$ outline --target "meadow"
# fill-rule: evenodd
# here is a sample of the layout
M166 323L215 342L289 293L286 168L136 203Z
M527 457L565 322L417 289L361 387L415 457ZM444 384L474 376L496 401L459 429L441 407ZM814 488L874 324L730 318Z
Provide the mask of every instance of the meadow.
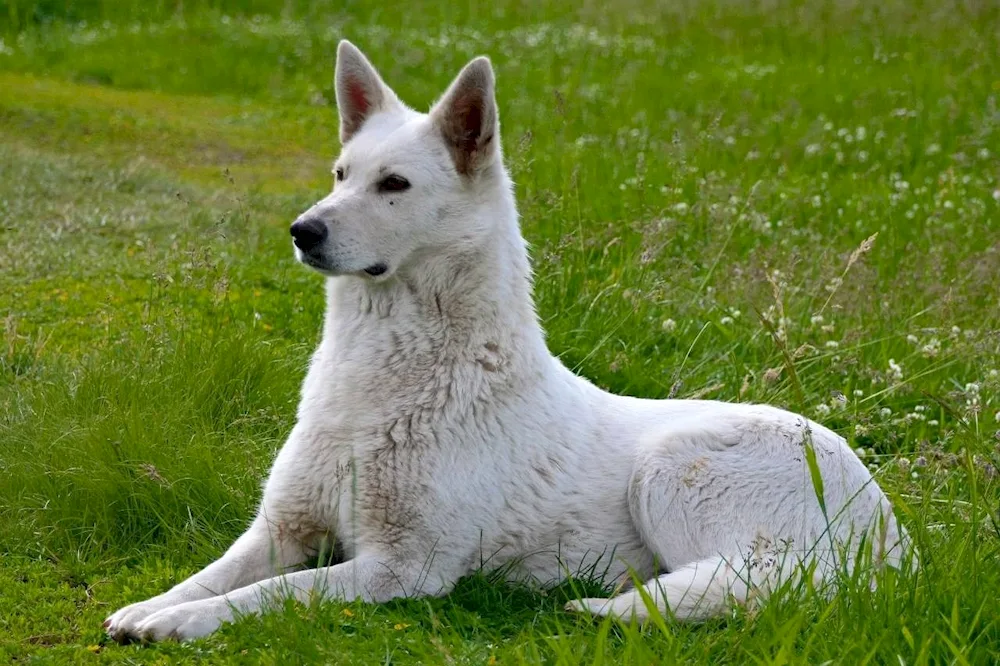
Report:
M570 2L563 0L319 4L293 0L0 0L0 662L146 664L469 663L990 664L1000 655L1000 4L970 0L750 0ZM292 427L300 382L321 329L323 280L293 261L289 222L331 188L330 166L339 146L332 83L336 43L346 36L363 49L405 101L425 110L469 58L487 53L496 68L505 157L516 183L524 235L531 242L538 308L553 354L600 386L629 395L771 403L807 414L843 434L885 487L920 550L920 570L885 576L876 589L851 580L833 598L787 593L761 607L697 626L661 621L642 628L573 616L561 610L567 598L602 581L582 579L550 590L505 585L484 574L469 577L443 599L297 605L237 623L195 643L118 646L105 638L100 622L116 608L163 591L217 557L248 524L273 455Z

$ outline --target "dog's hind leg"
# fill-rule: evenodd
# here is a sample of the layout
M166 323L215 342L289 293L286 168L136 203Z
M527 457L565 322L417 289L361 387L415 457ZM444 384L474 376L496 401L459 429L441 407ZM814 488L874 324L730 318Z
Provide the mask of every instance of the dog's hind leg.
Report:
M806 569L791 558L767 557L756 560L748 559L744 553L730 558L716 556L694 562L651 580L637 589L628 590L611 598L587 598L569 602L566 606L568 610L643 622L647 621L653 613L683 621L699 621L721 616L736 605L745 606L764 600L772 590L788 581L795 583ZM815 587L823 584L823 571L818 566L810 571Z
M696 620L721 615L734 604L749 604L763 599L782 583L802 581L804 571L815 586L822 586L833 570L854 561L859 539L883 518L893 541L899 538L891 508L862 463L836 434L802 417L769 407L746 405L721 405L674 423L643 441L638 448L628 494L630 513L646 545L654 552L667 573L641 586L657 610L679 619ZM607 599L585 599L568 605L570 609L644 620L650 613L639 589ZM822 482L815 480L813 471L819 472Z

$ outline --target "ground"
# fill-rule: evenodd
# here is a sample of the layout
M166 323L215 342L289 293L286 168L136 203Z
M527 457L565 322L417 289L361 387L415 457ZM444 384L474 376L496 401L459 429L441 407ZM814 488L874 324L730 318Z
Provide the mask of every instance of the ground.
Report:
M1000 479L1000 288L1000 48L998 4L951 1L709 0L703 3L620 2L611 10L559 1L384 5L344 3L332 10L266 0L73 2L0 1L0 559L0 659L22 663L814 663L985 664L1000 652ZM657 621L643 629L574 616L560 610L567 597L598 593L601 582L581 580L552 591L509 587L481 575L468 578L445 599L298 606L238 623L191 645L118 646L105 640L100 622L121 605L159 593L219 555L248 522L272 457L292 426L298 388L323 315L322 279L293 261L287 226L329 187L337 142L332 80L336 42L344 36L363 48L404 99L424 110L470 57L488 53L496 66L503 139L536 269L538 309L552 350L570 366L608 389L629 394L768 402L807 414L842 433L874 471L921 549L920 572L884 578L876 590L851 580L831 599L788 593L757 610L696 626Z

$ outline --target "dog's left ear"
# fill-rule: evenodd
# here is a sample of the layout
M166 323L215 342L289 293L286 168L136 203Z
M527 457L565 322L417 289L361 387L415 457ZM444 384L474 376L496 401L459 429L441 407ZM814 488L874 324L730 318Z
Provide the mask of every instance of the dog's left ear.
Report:
M457 171L462 175L473 176L482 168L492 162L498 151L498 114L494 90L495 86L493 69L488 58L478 57L466 65L441 99L430 112L432 120L441 133L452 155Z

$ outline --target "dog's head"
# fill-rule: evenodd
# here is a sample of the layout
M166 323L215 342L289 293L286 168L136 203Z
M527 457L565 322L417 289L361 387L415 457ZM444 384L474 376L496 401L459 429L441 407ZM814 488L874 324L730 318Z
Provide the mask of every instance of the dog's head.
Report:
M472 242L485 230L475 228L504 180L499 147L498 116L494 93L494 74L489 60L483 56L468 63L427 115L406 107L383 81L365 56L348 41L339 44L336 68L336 94L339 113L342 151L334 164L334 191L300 216L290 227L297 259L328 276L353 275L376 281L385 280L422 256L448 246Z

